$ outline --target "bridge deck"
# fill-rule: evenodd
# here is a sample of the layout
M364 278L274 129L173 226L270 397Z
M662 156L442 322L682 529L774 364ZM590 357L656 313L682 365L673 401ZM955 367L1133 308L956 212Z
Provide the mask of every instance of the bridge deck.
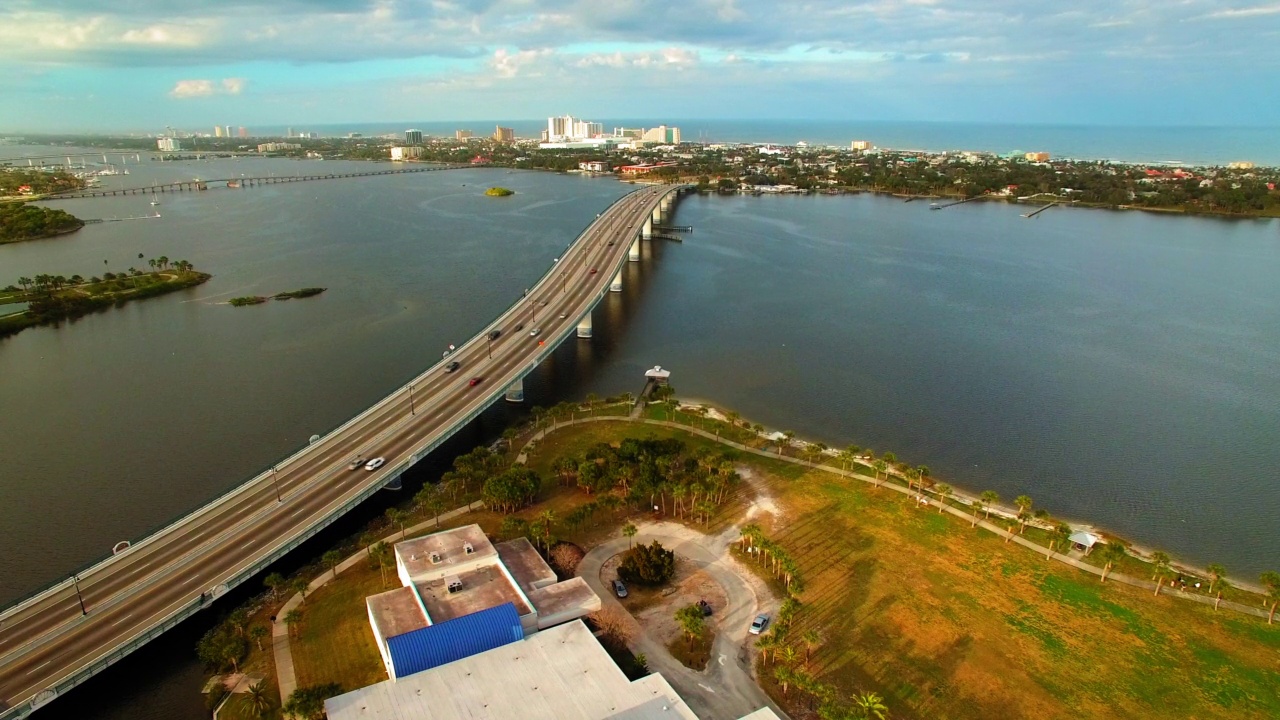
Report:
M445 373L442 361L331 433L278 464L275 472L264 473L177 522L81 574L78 585L88 612L82 616L75 588L68 580L0 613L0 720L20 717L91 676L209 603L209 599L248 579L408 468L480 413L567 337L608 291L611 278L626 261L629 246L664 195L679 192L680 186L646 187L622 197L588 227L525 296L445 360L461 362L458 372ZM388 459L379 471L347 470L347 463L356 455ZM503 331L489 354L487 333L495 328ZM543 331L537 340L528 334L536 326ZM476 376L484 379L474 387L468 382Z

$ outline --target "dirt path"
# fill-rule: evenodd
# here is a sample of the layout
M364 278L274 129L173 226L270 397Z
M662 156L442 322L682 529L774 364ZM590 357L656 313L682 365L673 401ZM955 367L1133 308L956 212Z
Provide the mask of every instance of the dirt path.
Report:
M752 619L760 612L775 613L778 603L763 582L729 555L727 546L738 537L738 528L732 527L716 536L708 536L675 523L662 522L641 524L635 542L659 541L712 580L724 591L727 605L713 616L717 632L707 670L698 673L686 667L671 656L660 638L640 627L631 645L634 651L645 653L651 667L669 681L701 719L708 720L734 720L767 705L784 717L780 708L773 704L757 684L753 676L754 638L746 632ZM628 539L618 537L592 549L579 565L577 572L606 603L622 608L607 584L614 576L612 569L601 574L610 559L627 549Z

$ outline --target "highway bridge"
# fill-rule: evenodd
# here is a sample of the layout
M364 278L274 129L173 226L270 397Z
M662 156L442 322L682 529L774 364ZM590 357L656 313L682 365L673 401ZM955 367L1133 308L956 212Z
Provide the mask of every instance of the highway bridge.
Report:
M202 191L212 187L244 188L272 184L417 173L457 169L472 166L466 165L434 165L385 170L303 175L271 175L263 177L246 177L181 181L128 188L74 191L39 197L40 202L57 200L175 192Z
M624 264L640 259L641 242L670 211L687 186L647 186L621 197L586 228L529 292L461 347L357 416L255 478L79 574L15 604L0 613L0 720L16 720L47 704L251 578L399 476L504 395L515 402L523 399L522 379L569 336L591 337L591 312L607 292L621 290ZM386 464L374 472L347 467L354 458L385 457ZM455 372L447 371L452 361L461 364Z

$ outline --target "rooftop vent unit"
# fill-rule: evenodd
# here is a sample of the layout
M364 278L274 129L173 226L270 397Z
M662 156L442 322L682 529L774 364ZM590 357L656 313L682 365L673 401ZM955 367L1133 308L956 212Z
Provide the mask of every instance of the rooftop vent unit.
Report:
M463 546L465 554L469 555L475 552L473 545L468 542L464 542Z
M457 593L463 589L463 582L457 577L448 578L447 585L447 589L450 594Z
M434 564L438 564L442 562L442 559L439 553L434 551L430 553L430 562Z

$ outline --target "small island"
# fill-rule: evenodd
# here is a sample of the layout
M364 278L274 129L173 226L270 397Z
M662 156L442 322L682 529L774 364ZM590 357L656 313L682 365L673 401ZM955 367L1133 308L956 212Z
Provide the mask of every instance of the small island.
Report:
M83 227L84 221L64 211L17 202L0 202L0 244L12 243L51 237L76 231Z
M506 197L515 194L512 190L502 187L491 187L485 191L486 196L495 197Z
M122 273L107 272L101 277L84 278L80 275L70 276L39 274L34 278L20 277L15 284L0 290L0 337L11 335L31 326L54 324L65 319L73 319L114 305L119 306L129 301L156 296L202 284L213 276L195 270L191 263L184 260L172 262L163 257L149 262L155 270L146 273L133 267ZM25 304L25 308L6 314L7 306Z
M270 300L286 301L290 299L311 297L325 292L328 288L318 287L310 287L292 291L281 292L271 296L246 296L233 298L227 302L231 305L237 307L262 304Z
M286 300L294 298L304 298L314 296L323 292L328 288L316 287L310 287L293 291L278 293L272 297L276 300Z

